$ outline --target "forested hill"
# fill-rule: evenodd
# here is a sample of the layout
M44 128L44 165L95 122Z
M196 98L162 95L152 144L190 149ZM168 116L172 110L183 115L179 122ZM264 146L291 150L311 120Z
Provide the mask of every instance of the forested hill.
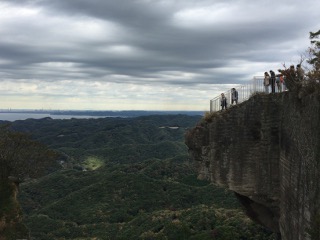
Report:
M191 127L199 121L202 116L170 115L155 115L132 118L110 118L88 119L54 120L50 118L39 119L39 120L30 119L23 121L16 121L12 124L12 128L18 131L30 133L33 138L45 144L54 149L61 151L68 159L74 163L80 163L89 156L101 157L103 161L127 163L139 162L151 158L157 158L162 159L179 154L185 153L186 147L184 144L183 136L187 128Z
M192 164L188 159L187 148L184 143L185 130L192 127L200 120L202 116L170 115L158 115L133 118L114 118L55 120L48 118L37 120L14 121L11 128L19 131L28 132L32 138L60 152L60 169L51 169L51 173L41 178L28 181L20 185L20 202L24 210L26 224L31 231L31 236L35 239L49 240L60 239L131 239L202 239L254 239L269 240L274 239L272 234L249 220L242 211L232 193L213 186L207 182L198 180Z

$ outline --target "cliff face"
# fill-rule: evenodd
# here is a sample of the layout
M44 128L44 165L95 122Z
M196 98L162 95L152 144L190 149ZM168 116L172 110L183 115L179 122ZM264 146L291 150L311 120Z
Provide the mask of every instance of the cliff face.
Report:
M235 192L240 201L244 206L248 215L255 221L280 234L283 240L292 240L319 239L320 223L320 106L320 95L316 89L311 88L310 93L285 92L280 94L258 94L247 101L222 112L214 113L212 117L208 117L197 126L186 134L186 143L189 148L189 153L195 161L199 173L199 177L208 179L218 185L226 187Z
M22 222L22 214L20 206L17 200L18 187L17 184L7 179L1 179L0 184L0 240L23 239L29 239L29 232L25 225Z

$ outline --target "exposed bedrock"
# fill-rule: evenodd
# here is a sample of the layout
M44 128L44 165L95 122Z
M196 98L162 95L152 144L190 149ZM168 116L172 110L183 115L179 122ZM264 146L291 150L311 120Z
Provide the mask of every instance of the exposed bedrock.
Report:
M22 222L22 214L20 206L17 200L18 184L14 182L15 178L6 179L0 178L0 240L8 240L25 239L29 239L29 231L26 227Z
M239 200L244 206L249 217L273 231L281 234L283 240L292 240L319 239L320 221L320 135L320 95L316 85L299 93L293 92L286 92L278 94L259 94L252 97L247 101L224 111L215 113L211 117L206 116L198 125L187 133L185 139L190 153L196 164L200 178L205 178L220 186L224 186L235 192Z

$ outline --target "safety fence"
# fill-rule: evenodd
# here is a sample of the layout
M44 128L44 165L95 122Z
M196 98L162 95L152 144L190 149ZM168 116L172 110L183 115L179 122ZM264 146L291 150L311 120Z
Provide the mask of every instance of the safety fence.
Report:
M237 90L238 94L238 103L244 102L244 101L248 100L251 95L257 92L264 92L265 89L263 83L264 77L262 76L254 76L252 81L251 82L243 85L238 85L238 86L234 88ZM210 100L210 112L213 112L218 111L221 109L221 105L220 100L221 95L218 96ZM227 104L230 105L231 103L231 88L229 91L223 92L227 99Z

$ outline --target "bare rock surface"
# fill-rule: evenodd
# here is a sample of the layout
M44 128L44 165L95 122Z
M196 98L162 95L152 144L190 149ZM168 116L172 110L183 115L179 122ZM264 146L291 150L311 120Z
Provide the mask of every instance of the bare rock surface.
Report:
M278 94L259 94L252 97L247 101L241 104L205 117L198 125L187 133L185 139L190 154L196 164L200 178L205 178L220 186L223 186L235 192L239 200L245 208L248 216L257 222L277 233L285 240L292 240L319 239L320 223L320 103L319 85L303 89L303 94L295 92L285 92Z

